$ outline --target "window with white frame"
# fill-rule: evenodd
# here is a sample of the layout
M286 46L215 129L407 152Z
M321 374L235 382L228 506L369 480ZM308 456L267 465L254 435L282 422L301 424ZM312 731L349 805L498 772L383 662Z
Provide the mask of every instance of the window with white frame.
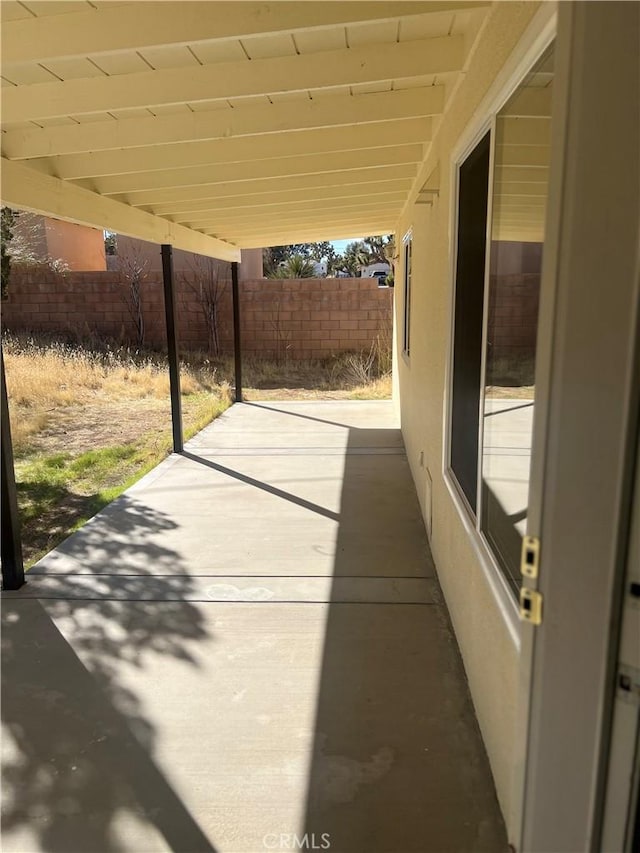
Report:
M550 152L551 99L554 51L551 45L496 115L492 132L488 132L460 165L458 176L458 214L449 427L449 470L481 536L490 549L511 590L517 597L520 585L520 552L527 519L535 390L535 356ZM493 152L492 180L489 161Z
M411 306L411 292L412 240L410 231L403 239L403 269L404 273L403 284L403 333L402 342L404 355L408 357L410 354L410 334L411 328L410 324Z
M490 135L488 132L460 166L458 180L458 214L452 378L450 466L462 494L471 512L475 515L477 508L478 439L481 386L481 366L483 315L483 303L490 148Z

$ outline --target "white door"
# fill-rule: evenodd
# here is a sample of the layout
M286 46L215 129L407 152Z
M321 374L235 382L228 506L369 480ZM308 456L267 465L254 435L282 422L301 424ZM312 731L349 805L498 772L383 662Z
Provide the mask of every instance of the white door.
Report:
M639 302L640 164L640 3L559 3L555 85L552 142L548 216L543 265L536 375L536 405L527 534L540 539L539 577L521 581L542 604L541 624L523 626L522 663L522 723L526 742L522 797L522 827L516 849L528 853L577 853L631 850L630 830L635 810L632 773L614 760L619 754L634 755L637 733L631 712L622 726L615 691L620 685L619 644L623 610L634 607L627 577L640 392Z
M622 593L620 631L616 666L615 695L606 776L604 782L604 806L601 850L606 851L623 851L627 853L640 850L640 438L639 434L635 465L635 482L632 507L626 574Z

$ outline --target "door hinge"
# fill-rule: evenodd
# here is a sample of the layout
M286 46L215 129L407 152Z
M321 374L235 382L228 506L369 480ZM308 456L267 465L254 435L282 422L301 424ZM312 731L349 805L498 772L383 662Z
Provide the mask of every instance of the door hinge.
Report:
M542 621L542 607L543 597L539 592L522 586L520 593L520 616L522 620L534 625L540 625Z
M523 539L521 555L521 574L525 577L532 579L537 579L539 572L540 546L540 541L537 537L525 536Z
M640 707L640 669L624 664L620 664L618 669L617 682L617 696L623 701L636 707Z

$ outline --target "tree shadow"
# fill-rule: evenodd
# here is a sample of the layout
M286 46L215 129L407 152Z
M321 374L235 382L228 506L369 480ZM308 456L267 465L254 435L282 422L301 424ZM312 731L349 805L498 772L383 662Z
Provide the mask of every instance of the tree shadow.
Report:
M57 545L81 519L91 517L108 505L109 500L100 494L82 495L70 491L65 486L38 480L17 482L17 491L21 506L21 521L24 557L27 564L38 554Z
M154 761L157 733L131 683L125 684L120 672L142 670L157 656L176 660L189 667L199 667L195 644L209 636L201 614L189 598L194 596L193 585L178 554L151 541L159 532L177 526L168 516L125 495L66 541L62 548L44 558L28 575L28 584L16 593L4 593L2 621L3 663L2 717L8 756L4 766L4 848L24 851L26 842L51 853L118 853L134 845L136 850L167 849L181 853L215 853L214 847ZM136 575L120 573L130 559L136 562ZM121 838L121 827L126 824L126 843Z
M136 675L160 661L194 669L200 666L198 646L211 637L195 602L199 591L177 552L158 543L178 526L171 516L144 504L135 488L110 505L31 570L24 590L5 595L3 619L4 667L3 716L6 746L4 847L7 853L38 849L50 853L124 853L171 849L177 853L216 853L212 843L161 769L162 739L136 687ZM321 668L303 827L309 849L320 849L327 833L332 853L500 853L507 848L489 769L451 625L441 599L418 502L398 430L348 428L340 511L327 519L339 522ZM319 505L192 453L190 460L309 511L316 519ZM282 409L295 428L319 421L344 430L345 425ZM160 701L173 669L166 668L151 701ZM250 758L246 774L260 772ZM269 406L254 406L256 416Z

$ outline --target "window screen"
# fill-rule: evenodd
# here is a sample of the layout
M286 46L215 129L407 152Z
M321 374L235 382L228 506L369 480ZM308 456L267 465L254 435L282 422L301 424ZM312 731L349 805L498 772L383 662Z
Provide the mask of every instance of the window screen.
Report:
M411 274L412 256L411 237L409 234L405 239L403 244L404 250L404 309L403 332L403 351L405 355L409 356L410 352L410 323L411 301Z
M479 409L480 406L483 310L490 145L490 135L488 132L461 166L459 173L459 202L456 265L451 430L451 467L460 488L473 512L477 511Z

